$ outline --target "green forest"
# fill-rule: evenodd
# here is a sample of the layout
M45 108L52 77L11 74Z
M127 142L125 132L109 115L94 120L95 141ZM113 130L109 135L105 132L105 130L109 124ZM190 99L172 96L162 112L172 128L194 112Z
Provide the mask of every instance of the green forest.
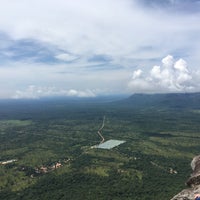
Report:
M144 101L143 105L128 103L131 99L124 101L119 100L114 102L99 100L73 100L57 99L47 100L0 101L0 198L6 200L64 200L68 199L77 200L132 200L151 199L156 200L169 199L186 187L185 183L191 172L190 162L194 156L200 153L200 104L193 104L186 102L188 106L178 106L182 102L159 104L149 104ZM99 144L101 140L97 132L101 125L105 115L105 126L102 131L105 140L114 139L127 141L126 142L110 150L105 149L91 148L95 145Z

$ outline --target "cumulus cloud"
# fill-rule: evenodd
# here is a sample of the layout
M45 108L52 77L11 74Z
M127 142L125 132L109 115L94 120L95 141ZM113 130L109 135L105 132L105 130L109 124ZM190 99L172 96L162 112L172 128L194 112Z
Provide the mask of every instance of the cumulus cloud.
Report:
M143 73L142 70L138 69L139 70L135 70L133 73L132 79L133 77L133 79L137 79L137 78L141 77L142 73Z
M138 92L153 93L174 92L190 92L198 90L199 88L198 83L194 84L194 76L195 76L194 72L190 71L185 60L181 59L177 60L177 61L170 55L169 55L162 59L162 65L160 66L153 66L151 70L149 72L145 73L140 69L134 71L133 74L132 78L128 85L132 92Z
M44 97L60 96L73 97L94 97L96 96L94 92L90 90L87 90L83 91L71 89L69 90L60 89L53 87L43 87L32 85L31 85L26 88L27 89L22 90L18 90L16 91L14 96L12 97L15 99L38 99Z

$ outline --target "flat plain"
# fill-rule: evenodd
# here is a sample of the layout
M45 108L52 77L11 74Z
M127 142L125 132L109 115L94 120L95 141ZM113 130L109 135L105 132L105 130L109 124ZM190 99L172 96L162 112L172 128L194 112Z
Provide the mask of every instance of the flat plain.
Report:
M152 100L143 104L134 102L133 97L125 100L119 100L114 102L90 99L82 101L80 100L74 101L62 99L58 100L32 100L0 102L0 150L0 196L5 200L32 199L36 200L55 199L78 199L103 199L129 199L134 200L149 199L169 199L186 186L184 184L191 172L190 165L191 159L200 152L200 104L191 101L186 97L187 101L179 101L175 98L166 99L160 96L156 98L156 103ZM90 148L102 141L97 132L101 126L104 115L106 118L102 134L106 140L115 139L121 140L126 142L111 149ZM138 97L136 98L151 99L147 96ZM192 98L198 98L198 94L195 94Z

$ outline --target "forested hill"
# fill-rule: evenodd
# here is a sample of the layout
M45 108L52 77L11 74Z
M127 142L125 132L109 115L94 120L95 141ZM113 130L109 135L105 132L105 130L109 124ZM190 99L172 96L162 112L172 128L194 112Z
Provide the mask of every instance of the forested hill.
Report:
M172 109L184 108L195 109L200 107L200 93L169 93L167 94L134 94L128 98L121 101L121 105L128 106L132 106L136 108L139 107L151 107L156 108L154 107L163 108L174 108Z

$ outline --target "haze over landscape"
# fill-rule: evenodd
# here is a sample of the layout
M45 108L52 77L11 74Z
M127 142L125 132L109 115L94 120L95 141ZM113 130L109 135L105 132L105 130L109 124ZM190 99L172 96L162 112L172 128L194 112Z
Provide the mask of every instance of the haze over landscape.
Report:
M54 96L94 97L99 95L143 93L193 92L200 92L199 68L200 58L198 54L200 50L200 0L166 0L162 1L154 0L84 0L66 0L31 0L27 1L23 0L17 1L8 0L1 2L0 15L0 98L36 98Z
M0 199L5 200L97 200L137 200L184 199L193 200L195 195L200 192L200 166L199 162L200 142L200 65L200 0L27 0L0 0L0 123ZM195 157L191 168L191 160Z

